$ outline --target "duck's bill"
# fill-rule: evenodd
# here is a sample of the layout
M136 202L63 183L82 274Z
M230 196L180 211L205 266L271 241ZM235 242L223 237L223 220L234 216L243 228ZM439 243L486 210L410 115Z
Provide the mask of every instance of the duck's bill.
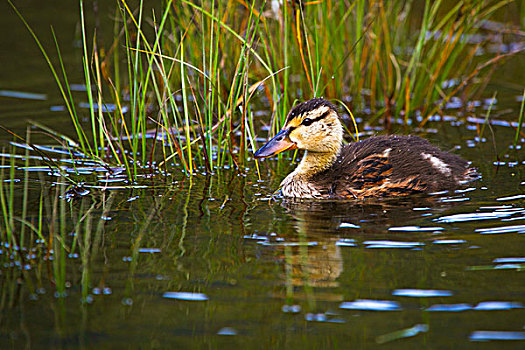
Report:
M273 156L287 150L296 149L297 145L294 142L290 141L287 134L288 130L285 129L280 131L277 135L262 147L254 154L255 158L263 158Z

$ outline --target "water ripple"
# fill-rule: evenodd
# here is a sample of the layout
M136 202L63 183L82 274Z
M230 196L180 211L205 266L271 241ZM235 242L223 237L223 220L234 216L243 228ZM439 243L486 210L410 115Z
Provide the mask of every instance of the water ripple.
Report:
M8 90L0 90L0 96L3 97L15 98L19 99L38 100L47 100L47 95L44 94L27 92Z
M326 313L317 313L319 314L311 313L307 313L305 316L305 320L311 322L318 322L339 323L346 323L346 321L342 319L337 317L333 318L328 318Z
M340 239L334 244L337 246L357 246L354 239Z
M525 198L525 194L519 194L521 195L517 195L505 197L501 197L496 199L498 201L509 201L519 199L523 199Z
M340 228L360 228L360 226L352 224L353 223L341 223L339 227Z
M525 225L517 225L513 226L496 227L492 228L484 228L476 229L475 232L478 232L482 234L492 234L513 233L525 233Z
M413 297L434 297L453 296L453 291L443 290L418 289L417 289L397 289L392 292L392 295L398 296Z
M403 338L413 337L420 333L428 331L429 327L427 324L417 324L412 327L383 335L377 337L376 342L380 344Z
M525 332L507 331L475 331L470 334L469 339L472 341L479 341L500 340L525 340Z
M160 253L161 251L161 249L157 248L139 248L138 252L141 253Z
M387 230L392 231L411 232L423 232L427 231L431 232L443 230L445 228L439 227L430 227L410 226L403 226L401 227L391 227Z
M402 309L400 305L396 301L380 300L374 300L360 299L353 302L344 302L339 305L339 308L344 309L354 310L375 311L398 311Z
M483 213L467 213L450 215L441 217L433 220L436 222L441 223L452 223L473 221L482 220L487 220L503 218L513 215L513 212L499 212L493 211L495 212Z
M222 327L217 333L217 335L222 335L233 336L238 334L236 330L234 328L230 327Z
M163 295L164 298L174 299L188 301L206 301L209 299L208 298L205 294L201 293L181 292L165 292Z
M285 313L299 313L301 310L302 309L300 305L283 305L282 307L282 311Z
M413 242L393 241L388 241L384 240L380 241L366 241L362 243L368 246L365 248L413 248L424 245L424 243L418 242Z
M465 240L460 240L448 239L445 239L441 240L436 240L431 243L436 244L463 244L468 242Z
M468 310L472 309L472 306L468 304L463 303L459 304L436 304L431 306L424 310L434 312L436 311L441 312L459 312Z
M257 243L262 245L269 246L317 246L319 242L279 242L261 241L257 241Z
M484 301L486 302L481 302L473 308L475 309L473 310L489 311L496 310L502 310L519 309L523 308L523 304L519 302L497 301Z
M495 263L525 263L525 257L504 257L500 258L496 258L492 261Z

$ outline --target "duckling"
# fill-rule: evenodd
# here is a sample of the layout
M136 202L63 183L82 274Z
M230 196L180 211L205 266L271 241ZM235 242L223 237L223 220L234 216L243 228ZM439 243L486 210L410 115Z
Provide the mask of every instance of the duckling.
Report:
M441 150L420 137L395 135L375 136L361 141L343 145L343 129L337 110L333 104L321 98L316 98L295 106L288 115L284 126L277 135L255 153L255 158L263 158L272 156L287 150L300 149L305 151L301 161L294 171L281 182L280 189L282 195L286 197L304 198L363 199L373 197L389 197L449 190L477 178L476 172L468 166L467 162L458 156Z

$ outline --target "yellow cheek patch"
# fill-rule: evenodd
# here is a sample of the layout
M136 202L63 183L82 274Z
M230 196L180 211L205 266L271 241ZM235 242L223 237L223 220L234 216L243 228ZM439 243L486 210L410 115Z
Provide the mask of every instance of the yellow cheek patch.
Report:
M295 128L294 130L292 130L289 134L289 138L292 140L296 140L298 139L300 135Z

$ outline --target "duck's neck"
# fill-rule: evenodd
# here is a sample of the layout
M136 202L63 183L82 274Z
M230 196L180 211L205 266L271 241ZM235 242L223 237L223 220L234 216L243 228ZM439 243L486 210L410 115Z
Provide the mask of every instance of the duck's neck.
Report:
M314 152L306 152L302 160L295 170L286 177L282 182L280 187L283 195L286 197L309 198L315 198L322 197L321 192L310 180L313 176L327 169L333 165L340 153L340 148L336 153Z
M310 178L314 175L323 171L327 169L333 165L340 153L340 149L338 149L337 152L332 153L322 152L317 152L305 151L303 158L300 163L291 175L298 176L305 178Z

